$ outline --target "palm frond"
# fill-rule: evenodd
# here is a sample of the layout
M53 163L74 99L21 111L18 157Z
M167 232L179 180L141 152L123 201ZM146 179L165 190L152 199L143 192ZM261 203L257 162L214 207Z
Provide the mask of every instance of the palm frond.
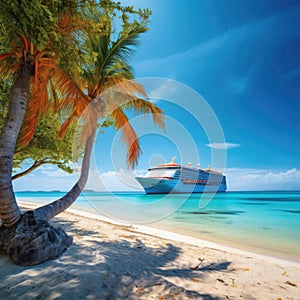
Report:
M102 47L106 52L104 57L105 59L101 61L101 65L99 68L99 74L102 74L102 77L105 74L107 69L114 64L116 60L121 60L127 62L130 57L134 51L133 47L138 45L138 40L139 34L146 32L149 29L145 25L141 24L136 24L134 23L125 30L121 32L115 42L111 42L110 39L101 39L102 42L106 41ZM108 34L111 36L111 33Z
M63 138L65 135L67 131L67 130L74 119L77 115L77 113L73 112L65 121L60 127L58 134L59 139L60 138Z
M128 80L130 80L134 78L133 71L132 67L127 63L117 58L113 65L109 66L106 71L106 77L121 76Z
M51 80L58 91L59 91L60 95L59 99L61 100L57 104L58 111L64 107L70 106L74 108L78 113L79 116L81 112L83 112L86 107L89 103L87 96L83 92L79 85L66 73L62 69L58 68L54 68L51 75Z
M18 139L18 148L22 148L28 145L32 139L34 135L36 127L38 123L39 116L44 112L46 112L48 106L47 105L48 99L47 86L48 82L49 70L46 69L43 73L40 70L38 78L39 82L34 82L32 85L32 90L31 97L28 102L27 108L23 123ZM34 77L30 80L35 81Z
M9 57L15 56L15 53L13 52L9 52L11 53L4 53L0 55L0 61L1 61Z
M133 109L135 114L135 115L142 114L147 114L151 115L152 118L154 123L159 126L163 129L165 129L165 125L164 123L165 117L162 110L154 104L149 101L140 98L136 98L132 100L125 103L122 107L124 109Z
M116 107L112 112L111 115L114 119L114 125L116 129L120 129L122 132L122 138L123 142L127 145L127 161L129 166L133 168L137 164L141 151L138 138L127 117L120 107Z
M133 80L128 80L121 75L116 75L106 78L105 85L105 89L102 94L104 98L108 101L113 102L117 105L122 105L138 97L148 97L142 85Z
M18 71L20 67L20 64L9 64L8 62L4 61L0 64L0 77L3 78L13 78L13 74L16 74Z

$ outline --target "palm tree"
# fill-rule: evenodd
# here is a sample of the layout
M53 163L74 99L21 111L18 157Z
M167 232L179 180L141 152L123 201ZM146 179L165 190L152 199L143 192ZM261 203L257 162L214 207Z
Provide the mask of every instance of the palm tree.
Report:
M81 80L83 87L87 92L89 105L85 110L87 114L85 127L82 136L86 137L86 141L80 177L78 181L68 193L61 198L52 203L39 208L34 211L36 218L44 220L48 220L68 208L77 198L86 184L88 176L90 157L94 140L96 135L96 125L98 117L112 117L115 128L122 130L123 136L123 140L126 144L128 148L127 161L129 166L132 167L136 164L141 151L138 138L123 109L133 109L135 113L150 114L157 125L164 127L162 110L150 102L142 98L147 96L142 86L133 80L134 76L128 63L128 58L133 51L132 46L137 45L137 39L139 35L147 30L146 26L142 24L134 23L124 29L115 41L112 40L113 33L110 26L106 34L98 36L94 33L89 38L87 44L85 44L87 51L86 53L87 57L94 57L92 61L87 60L87 64L83 71ZM75 106L70 116L62 126L61 135L64 134L69 124L83 113L82 106L78 108ZM61 103L66 106L66 101Z
M9 30L10 21L16 20L16 24L23 24L25 28L16 28L20 30L14 34L9 31L1 37L1 48L6 47L6 51L0 55L0 73L2 77L15 82L11 87L8 112L1 132L0 149L0 218L3 226L10 227L18 223L21 216L12 187L12 175L13 155L16 147L21 149L27 146L32 139L40 116L47 113L50 108L57 112L61 102L70 109L82 112L90 102L87 96L76 83L75 79L80 68L79 64L81 60L78 42L84 39L87 30L91 27L99 31L103 27L102 20L95 22L89 18L85 18L77 12L77 1L73 0L66 5L59 5L58 1L47 1L47 10L44 3L34 4L29 2L23 5L27 8L24 12L25 16L14 13L19 4L12 1L5 4L1 17L3 22ZM46 16L39 16L42 21L41 27L28 29L32 25L30 20L26 20L27 14L32 18L46 10ZM40 42L33 42L23 34L25 30L36 41L40 36L35 36L35 30L46 35ZM50 21L49 33L45 32L45 27L49 26ZM50 8L52 15L48 16ZM33 10L37 11L35 16Z
M20 211L15 199L15 196L13 190L11 177L13 157L17 137L20 130L26 109L27 100L30 94L30 86L29 86L31 70L28 66L23 66L18 71L15 82L10 93L10 106L3 128L0 138L0 213L0 217L3 225L8 227L13 225L20 220Z
M49 87L60 88L60 92L64 94L66 99L71 97L77 100L77 106L82 108L88 104L86 96L78 87L74 88L75 84L74 80L69 76L57 65L58 57L52 54L51 43L41 50L24 36L20 36L16 43L12 45L13 51L0 55L1 64L0 69L2 76L15 80L10 92L9 107L1 133L0 146L0 217L3 225L7 227L12 226L18 222L21 216L20 211L16 203L15 197L12 186L12 180L11 176L12 170L13 156L16 146L18 137L18 147L24 147L30 142L33 137L40 114L47 112L50 107L48 102L49 98ZM61 85L57 84L56 80L62 75L63 74L67 84ZM69 18L66 14L61 20ZM72 92L68 91L72 86Z
M6 228L19 226L21 214L14 195L11 178L13 155L17 142L19 147L25 147L32 138L40 115L46 112L49 108L55 111L64 110L65 121L62 125L60 134L64 135L70 124L82 115L86 113L86 123L84 127L85 146L80 178L66 195L50 204L37 209L33 211L34 218L26 224L45 224L43 220L48 220L69 207L77 198L87 182L92 148L95 138L98 118L110 116L113 120L115 128L123 130L124 139L129 149L127 159L130 166L135 166L141 151L137 137L125 113L126 109L133 108L136 113L144 113L151 114L155 123L163 127L163 117L160 109L146 100L146 94L142 86L132 80L133 76L128 60L140 34L146 31L146 27L136 22L124 24L123 29L115 41L113 41L113 33L110 25L106 34L102 29L99 35L99 26L90 26L85 33L88 38L83 46L88 46L84 57L76 55L72 58L86 58L80 62L83 67L71 69L64 52L53 53L53 41L49 40L41 50L40 45L33 43L22 34L19 39L19 43L12 43L13 51L0 55L1 66L0 71L7 77L13 75L14 81L10 95L10 104L5 122L1 132L0 151L0 216L5 233ZM57 29L73 38L72 34L77 26L71 26L73 21L69 14L65 13L58 18ZM35 263L40 262L57 255L62 252L69 243L66 236L56 238L63 244L58 251L56 246L50 254L46 253L31 262ZM9 252L14 253L14 261L24 264L24 260L10 248ZM74 23L81 26L81 34L90 21ZM80 35L80 43L85 40L84 35ZM29 248L34 246L30 243L31 237L28 237ZM86 59L92 53L93 61ZM90 29L97 29L98 35ZM40 247L34 244L35 251ZM0 231L0 249L1 247L1 229ZM52 233L47 238L51 240ZM15 248L20 249L19 243ZM28 252L24 257L28 258ZM8 247L5 241L4 246ZM110 89L109 93L105 92Z

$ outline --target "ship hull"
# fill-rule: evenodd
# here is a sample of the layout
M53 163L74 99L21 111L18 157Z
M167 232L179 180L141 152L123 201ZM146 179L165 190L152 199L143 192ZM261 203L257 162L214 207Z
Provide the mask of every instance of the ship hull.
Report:
M201 184L194 183L188 182L184 182L184 180L176 179L164 179L158 178L140 177L136 177L136 179L142 186L147 194L166 194L170 193L174 194L185 193L217 193L226 191L226 183L221 183L217 185Z

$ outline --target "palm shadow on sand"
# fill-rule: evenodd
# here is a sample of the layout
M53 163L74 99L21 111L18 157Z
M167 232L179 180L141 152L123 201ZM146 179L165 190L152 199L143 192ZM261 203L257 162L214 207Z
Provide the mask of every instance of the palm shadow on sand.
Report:
M155 245L147 246L137 238L130 238L130 231L127 238L120 235L120 240L112 241L107 237L99 238L99 233L92 230L78 230L74 222L57 219L53 222L62 227L71 235L85 238L85 244L80 244L80 238L64 253L60 257L33 267L20 267L12 264L4 258L0 258L0 295L5 299L29 299L33 298L50 299L151 299L151 295L160 295L167 299L224 299L207 293L201 294L201 281L211 272L227 272L231 262L226 261L199 264L194 269L189 266L176 268L174 262L179 256L181 249L171 243L163 245ZM200 288L189 289L180 281L189 279L192 284L196 277Z

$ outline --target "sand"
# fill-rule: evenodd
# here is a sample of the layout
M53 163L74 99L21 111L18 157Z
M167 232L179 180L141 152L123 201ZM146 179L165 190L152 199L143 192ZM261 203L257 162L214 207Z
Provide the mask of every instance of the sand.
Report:
M53 219L53 223L63 227L74 239L74 243L61 255L57 258L32 267L20 267L13 264L4 257L0 257L0 299L184 299L300 299L300 264L243 251L204 241L141 226L120 225L86 213L83 214L72 210L61 214Z

